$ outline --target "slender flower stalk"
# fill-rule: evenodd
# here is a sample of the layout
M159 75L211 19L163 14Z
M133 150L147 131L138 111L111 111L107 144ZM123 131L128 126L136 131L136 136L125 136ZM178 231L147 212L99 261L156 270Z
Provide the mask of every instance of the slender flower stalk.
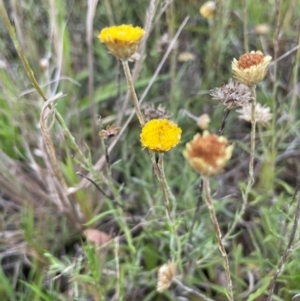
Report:
M254 166L255 150L256 128L256 121L257 121L255 113L256 109L256 87L255 85L251 87L252 93L253 99L252 97L251 108L251 135L250 142L251 144L250 149L249 170L247 185L244 193L242 199L242 205L240 211L236 216L227 233L226 232L225 240L229 237L244 214L247 206L248 201L248 197L252 187L255 181L254 176Z
M223 263L226 275L227 282L229 295L231 301L234 301L233 293L232 288L232 282L230 273L229 262L226 250L222 241L222 235L216 215L213 205L211 197L209 182L208 177L204 176L202 177L203 181L203 187L205 195L205 201L209 210L210 215L214 228L215 231L219 249L223 259Z
M128 63L128 61L132 55L134 55L137 50L139 43L146 32L141 28L123 24L124 25L107 27L101 30L98 37L101 43L105 44L110 52L116 57L121 60L126 78L128 87L132 96L133 101L136 113L140 123L142 127L145 122L138 103L138 99L135 91L131 74Z
M244 55L240 56L239 60L233 59L232 64L232 69L235 78L236 78L241 82L249 87L252 95L251 100L251 139L249 167L249 172L247 184L243 198L242 206L240 211L237 215L228 232L227 233L225 238L228 238L243 215L246 209L249 194L254 183L254 167L255 147L256 125L257 120L256 115L256 84L264 79L267 73L270 62L272 57L268 55L265 56L262 52L258 51L252 51L249 53L245 53Z
M252 86L251 88L253 97L252 99L251 114L251 144L250 153L249 170L249 174L248 183L246 191L249 190L248 193L250 192L251 188L254 183L254 164L255 150L255 146L256 126L256 120L255 116L256 106L256 86Z
M165 118L160 119L152 119L147 122L143 127L140 135L142 146L149 149L149 152L154 171L159 181L163 195L166 211L167 216L169 220L171 226L174 239L177 243L177 251L173 244L173 240L171 240L171 249L173 256L177 259L177 263L180 269L181 259L180 261L181 248L180 241L176 230L176 226L173 217L169 200L171 199L172 202L173 212L176 204L176 201L168 185L165 175L164 170L163 157L164 153L168 151L172 148L176 146L180 141L182 129L174 123ZM156 162L155 152L158 152L158 162Z
M127 60L121 60L126 78L127 80L127 84L132 96L133 102L137 116L142 127L145 123L143 115L140 109L139 103L138 100L133 83L131 74Z
M173 206L175 206L175 198L170 189L167 182L164 171L163 157L163 153L159 153L159 159L156 163L155 154L153 151L149 149L149 152L154 171L158 180L160 184L163 195L166 212L166 214L171 226L173 236L177 244L177 250L172 242L173 240L170 241L170 245L171 251L176 259L177 264L180 270L182 270L181 263L181 246L179 237L177 233L175 222L173 218L169 199L171 199L173 203Z
M225 127L227 119L231 111L230 109L226 108L223 116L222 119L221 125L217 133L218 136L221 136L223 134Z
M208 178L209 177L219 174L223 171L225 165L231 157L233 149L233 145L228 145L228 142L226 138L222 136L218 136L205 131L202 136L199 133L194 136L193 140L186 144L186 147L183 154L192 168L198 173L201 174L203 183L203 188L205 195L205 201L207 205L217 238L219 249L223 258L224 267L226 274L229 296L231 301L233 301L232 283L230 273L228 256L222 241L222 236L213 205L211 197L210 188Z

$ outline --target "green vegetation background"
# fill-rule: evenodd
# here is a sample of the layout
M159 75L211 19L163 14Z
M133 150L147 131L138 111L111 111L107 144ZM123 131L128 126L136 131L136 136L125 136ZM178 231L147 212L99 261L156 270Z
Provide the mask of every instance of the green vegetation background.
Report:
M0 300L202 300L194 294L174 285L163 294L156 293L157 269L170 259L170 231L159 186L153 175L149 156L141 147L139 139L140 127L135 116L129 123L110 154L111 166L110 172L105 165L89 176L112 198L105 197L95 186L88 182L75 192L71 190L84 181L76 172L86 175L93 170L91 166L104 156L104 146L98 135L101 127L96 116L101 116L102 126L115 123L123 127L132 110L131 100L124 105L127 88L120 64L97 39L98 32L104 27L116 24L131 24L144 27L147 19L151 26L151 32L147 41L141 69L135 84L138 96L143 95L163 57L171 39L187 15L189 19L145 97L142 107L147 104L163 105L183 130L181 144L165 155L166 178L176 198L175 219L182 246L182 274L178 276L182 283L214 300L226 300L222 259L216 244L215 235L206 206L201 203L196 215L196 224L192 226L197 203L199 178L187 165L182 155L183 147L200 129L186 111L197 117L206 112L210 117L209 131L216 132L221 124L224 107L211 99L209 90L228 82L231 75L231 61L245 52L245 45L251 50L260 50L278 60L271 67L267 78L258 85L257 102L271 107L273 121L266 127L259 127L255 157L255 183L245 215L226 245L229 256L236 300L267 300L269 284L287 245L296 213L297 197L293 198L299 175L299 50L293 48L299 45L300 22L299 17L300 5L299 1L218 1L220 8L213 19L207 21L199 14L200 2L191 0L181 1L99 1L93 15L92 2L79 0L18 1L11 0L3 3L16 32L18 41L40 86L48 99L60 92L64 94L54 104L86 158L84 163L71 146L52 114L48 123L53 122L50 132L59 166L70 192L67 196L60 192L46 153L40 129L40 117L43 101L30 83L3 21L0 21L0 256ZM231 112L223 134L235 145L234 155L223 174L211 180L214 203L224 234L239 210L248 175L250 125L240 120L236 112ZM273 300L286 301L300 293L299 234L297 230L293 246L278 278ZM82 232L86 228L99 230L114 237L114 241L98 251ZM266 34L258 34L255 27L265 23L268 27ZM194 59L185 61L179 58L184 52L192 54ZM70 212L64 204L66 198L73 208ZM91 49L87 43L88 36L92 42ZM167 43L162 37L168 35Z

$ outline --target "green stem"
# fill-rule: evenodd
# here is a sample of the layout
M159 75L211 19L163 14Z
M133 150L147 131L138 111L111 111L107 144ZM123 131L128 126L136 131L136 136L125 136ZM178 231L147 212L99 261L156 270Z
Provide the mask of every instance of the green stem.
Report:
M129 67L128 62L127 60L121 60L126 78L127 80L127 84L132 96L133 102L137 116L142 127L145 123L144 118L142 114L140 109L138 100L133 83Z
M249 171L248 184L246 189L246 193L244 194L248 195L254 182L254 164L255 150L255 146L256 126L256 87L255 85L251 87L253 99L252 98L251 111L251 147L250 152ZM247 202L247 198L245 201Z
M175 206L175 199L173 195L170 190L165 177L163 166L163 154L159 152L159 161L157 164L155 158L155 153L149 149L149 152L153 167L156 175L159 181L163 194L167 216L170 222L174 238L177 242L177 251L175 250L171 240L171 249L173 253L177 258L177 263L180 267L181 263L180 256L181 250L180 241L176 229L175 223L173 219L170 207L169 197L173 202ZM139 102L136 94L131 75L128 63L126 60L122 60L122 63L127 82L128 87L131 93L135 109L137 116L142 127L145 123L144 118L142 114L139 106Z
M245 192L243 195L242 202L241 210L240 211L235 218L235 219L232 224L225 237L225 239L227 239L235 228L238 223L241 219L245 212L248 201L249 194L254 183L254 168L255 148L256 126L256 116L255 112L256 108L256 87L254 84L251 88L253 99L252 98L251 109L251 139L250 137L251 143L250 150L249 171L248 180Z
M153 151L149 150L149 152L153 167L156 175L159 181L163 194L164 202L165 204L166 214L169 220L172 229L173 235L173 236L177 244L177 251L173 245L172 241L171 239L170 245L171 251L176 259L177 266L178 266L180 270L182 270L181 263L181 246L179 237L177 233L176 227L172 214L170 204L169 197L172 199L173 203L172 205L175 206L175 198L172 193L169 187L164 173L163 162L163 154L159 152L159 159L157 164L155 158L155 154Z

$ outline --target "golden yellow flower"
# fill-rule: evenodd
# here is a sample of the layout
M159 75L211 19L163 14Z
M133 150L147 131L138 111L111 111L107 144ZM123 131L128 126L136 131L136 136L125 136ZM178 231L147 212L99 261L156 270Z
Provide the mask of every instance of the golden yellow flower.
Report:
M155 151L160 152L164 152L169 151L173 147L177 145L180 141L182 129L172 122L167 119L152 119L145 124L140 135L141 142L143 147Z
M265 56L262 52L258 51L252 51L241 56L240 56L239 60L233 59L232 64L232 68L234 75L238 80L248 86L252 86L259 82L263 80L266 75L272 57L268 55Z
M120 59L125 60L129 59L136 51L139 43L143 36L145 32L142 28L138 27L134 27L131 25L123 25L117 26L107 27L102 29L98 37L102 43L106 44L110 52L115 56Z
M202 5L200 9L200 13L204 18L209 19L213 18L215 14L216 10L216 3L213 1L207 1Z
M218 174L222 172L224 167L227 162L231 157L233 149L233 145L228 145L228 142L226 138L222 136L218 137L216 134L211 134L205 130L202 137L199 133L195 135L192 141L186 144L186 147L183 154L192 168L197 172L204 176L212 176Z
M158 275L157 290L158 292L162 292L170 287L172 283L172 281L176 274L176 265L174 261L172 260L173 261L169 261L168 263L161 266L158 271Z

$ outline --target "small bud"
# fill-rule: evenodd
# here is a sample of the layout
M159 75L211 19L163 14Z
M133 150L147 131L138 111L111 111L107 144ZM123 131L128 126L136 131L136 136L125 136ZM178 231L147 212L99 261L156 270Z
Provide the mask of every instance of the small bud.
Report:
M49 68L49 60L46 58L42 58L39 63L42 70L45 70Z
M198 117L197 124L201 130L203 130L207 129L208 126L211 120L210 119L209 115L207 114L203 114Z
M255 34L264 35L269 33L270 32L270 28L269 25L265 24L258 24L254 29Z
M204 18L209 19L213 18L215 14L216 10L216 3L213 1L207 1L202 5L200 9L200 13Z
M186 51L179 53L178 57L178 61L181 62L185 62L194 61L196 58L194 54L190 52Z

